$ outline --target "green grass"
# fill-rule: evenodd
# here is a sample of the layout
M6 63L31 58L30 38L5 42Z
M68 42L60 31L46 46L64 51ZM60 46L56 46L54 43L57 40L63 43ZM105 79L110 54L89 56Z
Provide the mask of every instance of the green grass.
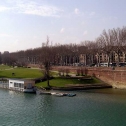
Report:
M42 75L42 71L41 73L40 70L36 69L22 68L13 68L15 69L1 70L0 71L0 77L3 78L3 77L6 78L37 78L42 77L43 73ZM12 75L12 73L15 73L15 75Z
M42 72L38 69L22 68L15 68L4 65L0 65L0 78L29 78L33 79L35 78L39 78L43 76ZM91 80L85 80L75 79L69 78L71 79L56 77L58 76L58 72L54 72L54 71L49 75L55 76L55 78L51 80L50 79L50 84L51 86L62 87L66 86L68 84L89 84L100 83L100 81L95 78L94 78ZM47 82L45 81L46 82L41 82L36 84L37 87L47 87ZM15 73L15 75L12 75L12 73Z
M5 65L0 65L0 70L3 70L12 68L12 67Z
M59 75L57 71L52 71L51 70L50 75L53 76L57 77Z
M83 80L73 79L69 79L57 77L51 80L50 81L50 86L63 87L69 84L89 84L100 83L100 81L95 78L94 78L91 80ZM47 87L47 81L42 82L38 83L35 85L38 87Z

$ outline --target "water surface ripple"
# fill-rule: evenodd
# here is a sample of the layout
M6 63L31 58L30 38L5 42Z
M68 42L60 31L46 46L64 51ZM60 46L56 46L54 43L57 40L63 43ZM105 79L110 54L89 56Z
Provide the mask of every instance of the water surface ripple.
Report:
M73 92L77 94L77 96L75 97L57 97L49 95L43 95L27 94L16 92L0 89L0 126L126 126L126 90L108 89L96 90Z

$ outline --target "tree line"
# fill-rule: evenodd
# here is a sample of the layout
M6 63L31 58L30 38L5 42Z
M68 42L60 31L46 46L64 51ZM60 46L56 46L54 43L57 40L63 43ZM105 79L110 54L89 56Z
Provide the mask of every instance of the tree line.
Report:
M103 32L93 41L84 41L78 44L73 43L67 44L59 44L59 43L54 45L50 44L49 37L47 37L47 39L45 43L40 47L32 49L22 50L15 52L10 53L5 55L4 53L0 55L0 62L5 64L12 65L26 66L29 64L39 64L40 66L40 68L43 64L50 65L73 65L77 63L80 63L80 55L83 54L86 58L84 62L88 62L84 64L86 65L92 63L94 63L98 64L101 62L100 59L101 54L104 53L107 57L107 62L110 63L110 62L114 62L114 58L111 56L113 56L115 52L118 58L117 63L121 62L120 61L120 55L121 57L122 53L126 53L126 28L125 26L121 28L115 28L107 30L109 31L103 30ZM48 60L48 64L47 62Z

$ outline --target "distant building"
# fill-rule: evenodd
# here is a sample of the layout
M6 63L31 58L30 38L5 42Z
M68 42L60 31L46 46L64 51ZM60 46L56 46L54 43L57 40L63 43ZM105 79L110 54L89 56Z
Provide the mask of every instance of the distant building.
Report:
M3 51L5 52L2 54L7 55L9 54L9 51Z
M86 54L80 54L79 60L81 64L82 64L86 65L84 66L89 65L93 63L97 64L97 65L101 63L107 63L109 59L110 64L111 63L113 63L124 62L122 63L126 62L126 52L122 51L121 51L119 55L114 51L111 52L109 58L108 55L106 53L102 52L98 54L97 52L95 55L90 55L90 56Z
M8 63L10 58L9 57L9 51L4 51L4 53L2 55L2 62L3 64L7 64Z

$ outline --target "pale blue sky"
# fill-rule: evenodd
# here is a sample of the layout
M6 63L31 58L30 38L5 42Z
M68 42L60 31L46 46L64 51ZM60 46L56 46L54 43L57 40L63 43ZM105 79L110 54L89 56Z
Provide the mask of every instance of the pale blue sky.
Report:
M22 50L39 47L45 42L48 35L53 44L57 43L64 44L74 43L78 44L82 41L89 40L94 40L101 34L104 29L108 30L109 29L126 26L126 0L0 0L0 52L6 51L10 51L10 52Z

